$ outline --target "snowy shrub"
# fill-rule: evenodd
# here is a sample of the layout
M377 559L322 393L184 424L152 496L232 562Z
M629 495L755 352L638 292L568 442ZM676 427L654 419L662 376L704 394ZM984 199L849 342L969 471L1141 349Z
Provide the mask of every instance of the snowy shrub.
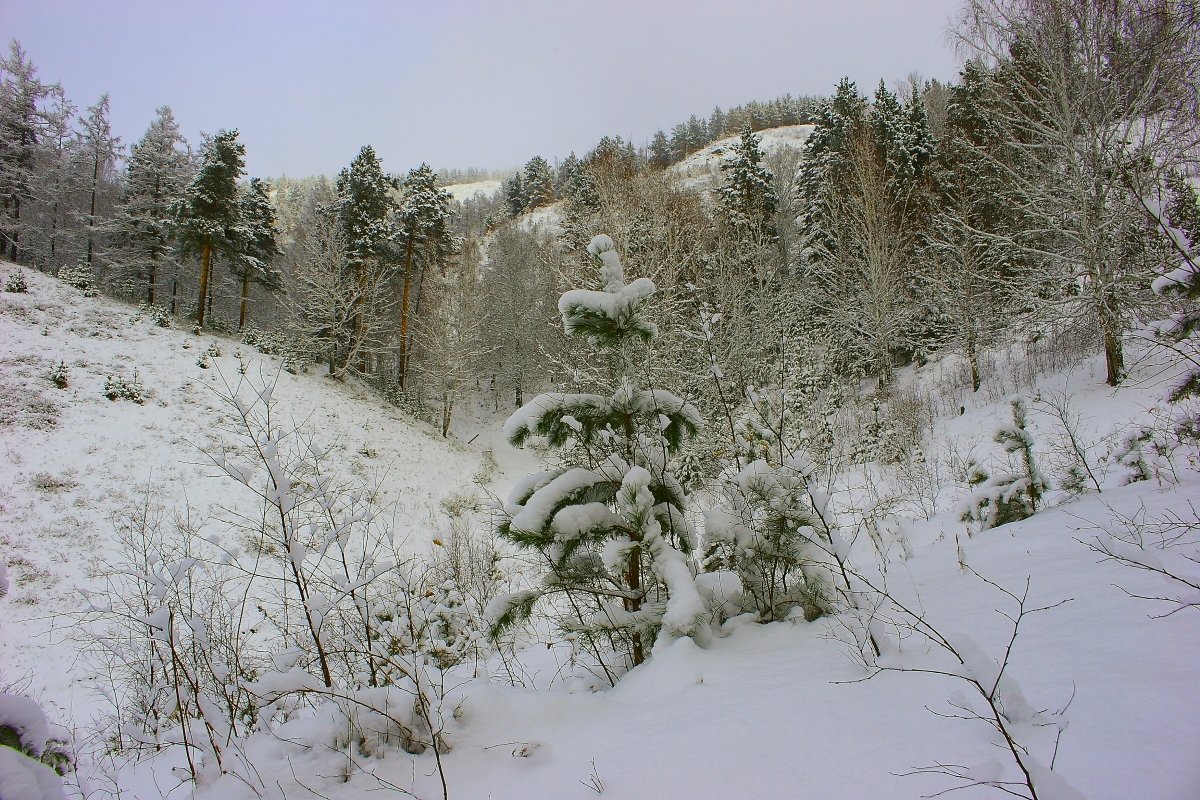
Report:
M1019 462L1018 469L1000 470L989 473L983 466L976 463L970 465L966 480L974 490L963 504L960 516L962 521L976 523L983 529L992 528L1032 516L1039 508L1043 495L1050 487L1038 470L1033 453L1033 440L1028 430L1024 403L1018 397L1010 402L1013 418L1012 424L999 427L993 438L1010 456L1017 455Z
M84 260L75 264L63 267L57 276L66 284L82 291L85 297L94 297L97 293L95 286L92 266Z
M0 800L61 800L64 796L61 778L74 759L64 736L54 734L38 703L28 697L12 694L0 694Z
M498 463L494 455L492 448L488 447L481 453L479 466L476 470L472 477L472 482L480 486L485 486L493 480L495 473L498 468Z
M69 384L69 373L65 361L60 361L59 364L54 366L47 375L47 379L59 389L66 389Z
M637 388L633 353L654 340L658 331L642 311L655 286L647 277L627 283L611 238L597 235L587 248L600 272L601 291L575 289L561 295L559 306L566 335L586 339L607 369L607 392L582 394L547 393L534 398L509 418L503 432L515 447L539 437L559 451L578 445L585 460L519 481L504 505L499 534L519 548L541 554L545 567L536 587L497 598L488 610L493 638L528 619L542 598L556 610L558 626L604 665L606 652L614 647L628 666L643 663L656 638L703 635L706 608L695 586L694 569L688 558L696 537L685 517L686 492L666 464L703 424L695 407L666 390Z
M157 327L166 328L170 328L172 323L172 318L168 309L162 306L143 303L137 309L130 322L145 318Z
M812 463L803 454L773 465L764 459L755 460L724 482L723 502L705 514L706 567L731 570L738 576L748 607L764 622L785 619L797 608L802 609L806 618L814 619L830 609L831 593L825 567L825 549L816 540L814 511L807 481L811 475Z
M75 488L79 483L72 478L67 476L55 476L45 472L39 472L30 479L30 485L36 490L47 493L55 493L68 490Z
M220 357L221 351L215 343L210 343L205 351L201 353L196 362L197 366L204 370L210 368L210 359Z
M129 400L142 405L145 401L144 390L137 370L135 368L131 377L127 378L119 373L106 375L103 393L110 401Z
M1142 428L1127 434L1112 454L1113 460L1125 470L1127 483L1149 480L1153 478L1153 472L1147 460L1146 447L1152 443L1153 433L1148 429Z
M6 277L4 284L4 291L11 293L26 293L29 289L23 272L19 270L15 270Z

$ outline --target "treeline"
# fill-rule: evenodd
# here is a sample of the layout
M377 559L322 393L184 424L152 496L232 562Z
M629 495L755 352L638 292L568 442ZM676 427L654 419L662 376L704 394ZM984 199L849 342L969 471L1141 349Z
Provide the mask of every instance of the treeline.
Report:
M583 248L598 233L611 235L634 273L658 285L651 308L661 333L645 366L651 380L695 401L706 418L726 419L727 436L772 438L739 428L757 390L771 386L786 394L787 420L808 448L833 460L877 456L885 430L899 428L896 369L949 355L960 359L963 385L975 391L987 380L984 344L1068 340L1105 353L1109 383L1124 379L1128 334L1149 320L1175 319L1174 336L1195 328L1193 248L1200 234L1196 197L1200 33L1189 5L1169 0L1074 5L1056 0L970 0L955 34L968 59L958 82L913 81L898 95L881 82L869 96L844 79L827 100L747 104L703 125L706 137L740 119L740 140L725 156L716 193L685 185L654 154L613 136L555 166L536 156L497 195L453 205L428 166L390 176L369 146L337 178L243 182L235 134L217 134L191 153L166 110L132 151L122 174L100 103L72 129L60 89L40 83L17 46L4 63L3 243L9 256L51 271L80 263L100 286L133 299L161 303L207 327L266 327L293 364L324 363L333 376L358 375L449 429L456 401L469 391L517 405L546 386L586 386L594 371L579 346L560 337L555 302L563 290L594 282ZM804 111L815 127L803 150L763 153L753 129ZM871 407L871 424L832 431L833 415L847 406ZM700 440L685 454L699 473L724 444ZM913 430L906 446L888 445L898 459L916 443ZM536 223L523 215L559 202Z
M744 126L740 142L723 160L721 185L712 199L682 183L620 138L607 138L581 159L568 159L554 172L539 158L507 186L509 211L515 215L560 198L557 267L536 272L549 294L590 282L577 254L595 234L608 233L627 256L632 273L654 278L660 338L648 367L658 381L696 400L709 419L746 414L748 391L770 385L787 390L794 431L845 457L872 450L862 442L895 425L897 368L954 355L969 391L988 379L983 350L1005 343L1052 343L1104 353L1109 384L1125 379L1128 337L1151 320L1176 319L1156 341L1169 343L1195 330L1195 245L1200 239L1200 215L1196 200L1200 31L1189 5L1164 0L1081 6L1050 0L970 2L955 36L969 57L958 82L912 81L899 96L881 82L869 96L844 79L815 111L814 130L802 152L763 153L754 132ZM542 357L523 368L524 381L586 381L588 364L555 349L546 337ZM837 443L825 420L849 403L874 405L873 421ZM508 238L536 239L525 223L508 227ZM544 330L554 327L553 313L541 310Z

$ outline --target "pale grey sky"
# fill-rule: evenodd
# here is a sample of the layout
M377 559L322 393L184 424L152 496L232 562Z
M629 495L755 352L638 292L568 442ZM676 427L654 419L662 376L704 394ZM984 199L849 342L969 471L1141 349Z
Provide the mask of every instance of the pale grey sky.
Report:
M236 126L246 144L249 173L261 176L334 174L365 144L374 144L388 170L399 173L425 160L436 167L515 167L537 153L552 160L588 149L604 134L616 134L643 145L658 128L668 129L691 114L781 95L826 94L846 74L868 95L881 77L891 86L911 72L952 80L958 71L944 35L959 0L642 0L444 0L435 3L404 0L0 0L0 37L20 39L45 80L61 82L81 110L109 91L114 128L127 144L141 137L159 105L170 105L191 141L201 132Z

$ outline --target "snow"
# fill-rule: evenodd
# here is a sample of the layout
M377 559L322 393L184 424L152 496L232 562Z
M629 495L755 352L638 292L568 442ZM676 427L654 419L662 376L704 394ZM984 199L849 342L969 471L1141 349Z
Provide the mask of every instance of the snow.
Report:
M1016 778L986 725L948 718L958 702L974 703L961 677L890 671L868 678L847 617L759 625L743 614L715 627L710 641L662 638L649 661L604 690L572 644L532 640L516 652L449 673L441 718L453 748L440 756L451 798L592 798L601 784L605 800L789 799L807 793L831 800L873 797L915 800L950 788L946 775L901 775L928 764L961 764L973 780ZM1116 518L1193 517L1200 481L1192 453L1150 479L1124 485L1129 471L1112 461L1101 479L1102 493L1047 495L1048 507L1028 519L968 536L954 510L968 489L947 479L932 519L898 520L906 548L895 548L883 564L889 589L949 636L968 664L960 665L910 639L895 642L886 663L996 679L1010 629L1011 602L969 570L1019 595L1030 580L1029 606L1062 605L1025 618L998 690L1004 708L1030 748L1034 776L1046 798L1170 800L1200 796L1200 637L1195 608L1132 598L1169 594L1171 587L1160 574L1123 567L1086 546L1099 540L1151 564L1187 568L1179 553L1135 547ZM38 273L28 272L29 295L0 294L0 558L9 568L11 591L0 603L0 685L22 681L54 721L72 721L86 735L103 710L91 661L79 655L70 615L96 601L100 564L116 547L113 516L145 502L138 485L152 480L163 501L187 497L208 534L221 535L221 507L245 510L245 488L220 473L198 448L227 445L229 463L245 460L225 430L235 412L216 397L220 375L194 365L209 339L128 322L131 308L87 298ZM364 390L318 377L282 373L273 392L283 412L310 427L333 460L352 474L381 477L381 491L398 505L395 520L415 553L436 533L440 498L467 487L480 455L379 404ZM433 752L410 755L389 741L385 721L324 706L297 715L276 733L248 738L244 752L265 782L264 798L323 796L344 800L404 790L420 797L442 796ZM1028 398L1064 391L1087 420L1095 455L1165 410L1156 366L1134 360L1129 383L1115 391L1106 386L1099 355L1021 387L999 385L954 397L923 449L931 459L970 454L989 464L1005 455L991 434L1012 416L1006 401L1017 388ZM195 797L199 800L248 800L258 795L240 778L226 776L199 787L178 783L171 770L186 766L176 748L137 763L116 760L108 777L97 760L84 759L80 774L88 797L116 787L127 800ZM696 615L728 617L742 592L736 575L726 571L689 576L686 563L665 558L663 579L696 587L668 612L670 627L683 630ZM0 799L61 797L57 776L41 765L0 746ZM520 499L570 473L538 473L509 491L530 465L503 446L498 424L481 435L503 466L493 493ZM271 697L306 686L297 651L281 644L273 673L256 687ZM844 485L814 489L823 515L870 505L863 472ZM104 374L137 367L149 395L144 406L101 397ZM348 760L335 746L355 718L374 750ZM1029 432L1037 454L1044 456L1052 422L1029 402ZM900 378L901 386L936 385L949 361ZM412 693L358 698L395 705L397 719L411 721ZM553 524L570 534L600 512L585 506ZM68 364L70 385L59 391L40 375L60 359ZM1054 729L1038 726L1042 713L1064 709L1065 727L1054 756ZM277 363L240 348L250 359L249 377L274 376ZM838 556L862 559L871 544L838 536ZM236 344L222 341L221 374L236 381ZM545 496L556 496L593 479L576 473ZM709 525L737 526L735 515L709 514ZM163 579L187 570L177 562L155 567ZM544 524L550 509L534 508L530 524ZM803 460L791 465L808 475L814 466ZM963 797L1000 796L981 788Z
M721 164L732 151L733 145L741 140L738 134L714 142L671 166L669 170L681 178L685 186L710 188L722 183ZM755 133L760 139L760 148L765 156L784 151L800 151L815 127L809 124L766 129Z
M50 729L44 714L38 704L30 698L11 694L0 694L0 728L8 728L15 733L22 749L35 756L42 754L50 735Z
M467 183L446 185L443 190L449 193L454 201L461 202L476 197L484 197L489 198L495 196L501 189L502 182L497 180L486 180Z
M14 750L0 746L0 800L63 800L65 796L61 779L51 768Z

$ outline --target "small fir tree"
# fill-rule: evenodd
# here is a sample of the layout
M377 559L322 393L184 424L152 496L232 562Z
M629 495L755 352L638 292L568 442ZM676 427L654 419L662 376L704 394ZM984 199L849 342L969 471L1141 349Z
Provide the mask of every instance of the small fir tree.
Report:
M993 438L1011 456L1017 456L1020 463L1018 470L989 472L978 464L970 464L966 481L976 489L967 499L961 514L962 521L978 523L983 530L1027 518L1037 512L1050 486L1037 467L1033 450L1034 442L1029 430L1025 406L1021 399L1015 398L1011 401L1012 423L999 427Z
M656 327L645 316L644 305L656 286L645 277L626 284L621 263L609 236L596 236L587 247L600 270L602 291L572 290L562 295L559 305L566 335L585 339L608 363L612 394L542 394L521 408L505 424L505 435L518 447L534 436L544 437L553 448L578 454L578 464L533 476L519 484L507 503L499 534L519 547L541 555L544 573L534 589L497 599L490 611L493 636L529 617L539 599L558 596L572 612L561 619L561 628L583 638L600 660L600 641L610 642L636 667L659 636L699 635L705 609L695 586L693 568L687 559L696 539L683 514L687 494L668 467L668 459L695 435L702 421L695 407L666 390L637 388L633 379L635 355L658 335Z

